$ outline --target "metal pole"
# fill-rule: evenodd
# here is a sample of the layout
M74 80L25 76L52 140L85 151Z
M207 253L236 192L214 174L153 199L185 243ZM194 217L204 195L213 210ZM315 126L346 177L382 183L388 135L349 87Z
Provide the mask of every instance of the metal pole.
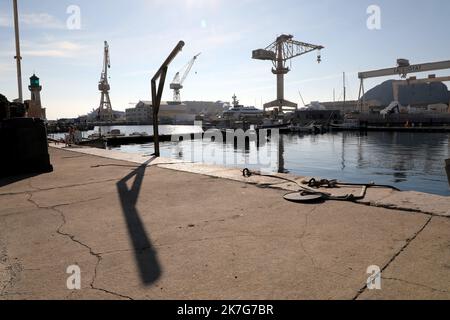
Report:
M153 127L154 145L155 151L154 155L160 158L159 135L159 121L158 117L162 94L163 92L165 80L167 74L168 66L171 62L182 49L185 44L183 41L180 41L168 57L154 76L151 81L152 106L153 112ZM156 86L156 82L159 78L160 79L157 90Z
M446 159L445 162L446 166L445 167L448 180L450 186L450 159Z
M18 92L19 96L18 98L20 103L23 103L22 84L22 79L21 62L22 56L21 58L20 48L19 27L18 13L18 9L17 0L13 0L14 14L15 35L16 53L15 60L16 58L17 70Z
M357 108L362 114L361 100L362 84L362 80L363 82L362 78L361 80L358 96L358 103Z
M346 91L345 76L345 72L343 72L343 108L345 108L346 100Z
M158 92L159 93L155 94L156 90L156 82L152 80L152 98L153 120L153 130L154 140L155 156L158 157L160 156L159 135L159 111L162 93L163 89L168 68L166 65L162 70L160 82L158 88Z
M364 83L362 79L362 111L364 111L365 105L365 92Z

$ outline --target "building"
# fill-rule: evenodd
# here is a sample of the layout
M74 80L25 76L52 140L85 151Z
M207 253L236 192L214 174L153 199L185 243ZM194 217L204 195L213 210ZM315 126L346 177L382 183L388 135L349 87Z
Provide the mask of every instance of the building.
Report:
M392 102L397 100L403 106L409 106L416 109L423 109L423 111L429 110L429 106L446 104L448 107L450 100L450 93L447 86L442 82L419 83L415 84L408 84L407 80L402 81L402 85L398 85L400 81L392 80L388 80L371 89L364 95L365 105L368 110L365 111L377 112L389 106ZM443 110L446 108L439 108L439 110Z
M338 111L342 114L350 113L352 112L359 111L358 108L358 101L356 100L350 100L352 101L347 101L344 103L343 101L329 102L323 102L319 103L327 110L334 111Z
M134 108L130 108L126 109L125 113L126 121L131 122L143 122L141 123L153 121L152 120L152 110L151 106L141 102L139 102Z
M426 112L445 113L450 111L448 107L450 102L450 92L445 84L441 82L436 82L412 84L408 84L406 79L401 86L398 80L388 80L371 89L363 96L364 102L364 106L360 105L359 101L355 100L343 102L344 101L332 102L323 102L319 103L327 110L338 110L343 114L358 111L373 113L378 113L389 106L393 101L398 100L401 106L409 107L417 112L421 111ZM359 109L363 106L363 110Z
M163 123L192 123L195 119L195 115L188 112L187 104L181 103L181 104L166 102L161 102L159 113L159 120ZM152 121L153 117L152 102L150 101L141 101L136 104L135 108L126 109L126 121L131 122L144 123L148 123Z
M90 111L87 115L81 116L79 117L80 121L89 122L95 122L100 120L99 113L99 109L97 108L93 108L91 112ZM113 121L124 121L126 120L126 116L125 112L121 111L112 110Z
M336 121L342 119L340 110L315 110L301 109L291 113L287 118L294 123L305 125L314 122L324 124L328 124L329 122Z
M31 99L24 102L27 106L27 116L31 118L38 118L46 120L46 109L42 108L41 99L40 93L42 89L39 78L34 74L30 78L30 82L29 89L31 93Z
M187 112L191 114L198 115L203 115L209 117L215 117L220 115L224 112L226 103L221 101L214 102L206 101L187 101L183 102L187 107Z

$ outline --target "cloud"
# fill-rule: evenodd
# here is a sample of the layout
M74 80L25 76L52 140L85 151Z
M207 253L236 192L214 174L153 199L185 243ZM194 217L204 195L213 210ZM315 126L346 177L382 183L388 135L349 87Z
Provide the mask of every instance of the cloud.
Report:
M23 55L33 56L38 57L65 57L69 58L78 56L83 50L83 46L77 44L73 42L67 41L62 41L58 42L52 42L44 44L38 45L24 45Z
M44 43L38 42L22 41L22 48L21 53L22 57L28 56L33 57L51 57L68 58L79 57L83 55L88 55L92 52L92 48L88 46L79 44L75 42L69 41L49 41ZM11 51L7 52L4 52L0 55L5 56L14 56L16 52Z
M337 79L341 79L343 75L342 73L339 73L335 74L331 74L318 77L309 78L300 80L292 81L288 84L291 85L296 85L311 82L318 82L326 80ZM350 72L346 72L346 76L349 77L357 75L359 73L356 71L352 71Z
M210 9L217 10L225 2L222 0L173 0L169 1L165 0L150 0L152 1L145 2L153 7L161 8L162 7L167 7L168 9L176 7L177 8L184 8L189 10Z
M131 71L121 74L122 77L135 77L145 75L150 76L148 77L152 76L155 71L153 70L134 70L136 71Z
M55 17L47 13L26 13L19 15L19 21L21 26L26 26L35 28L50 29L65 29L65 24L61 21ZM13 20L12 15L2 14L0 16L0 27L9 27L9 28L13 27Z
M4 74L7 73L14 71L15 65L11 63L11 64L4 63L0 63L0 73Z
M67 56L65 52L58 50L28 50L30 51L24 50L23 52L23 56L24 55L36 57L63 57Z
M12 23L10 19L6 15L2 14L1 16L0 14L0 27L11 27L12 25Z

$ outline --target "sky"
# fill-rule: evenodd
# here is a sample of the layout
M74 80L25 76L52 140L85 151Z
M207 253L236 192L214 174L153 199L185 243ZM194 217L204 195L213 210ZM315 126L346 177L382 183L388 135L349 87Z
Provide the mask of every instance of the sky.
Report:
M357 72L395 66L397 58L406 58L415 63L449 60L450 50L448 17L450 13L450 0L415 1L407 0L276 0L77 0L18 0L20 20L24 98L29 99L29 77L34 73L40 77L42 87L42 101L49 119L75 117L84 114L99 106L100 94L97 87L102 69L103 44L106 39L110 44L111 66L109 72L113 110L124 110L140 100L151 100L150 79L180 39L186 43L183 50L170 65L163 100L172 100L173 93L168 87L175 74L197 53L202 52L186 81L181 94L183 100L230 101L235 93L242 104L259 106L276 98L276 79L271 70L271 62L251 59L252 50L267 47L281 34L292 34L296 40L324 46L322 53L322 63L318 64L316 52L293 58L291 72L286 76L285 98L302 106L299 90L307 104L311 101L332 101L334 88L338 99L342 99L343 85L342 72L346 72L347 99L357 99L359 86ZM0 92L10 100L17 98L12 0L0 0ZM380 7L380 29L367 28L367 20L372 16L367 10L372 4ZM73 6L79 8L80 28L68 28L67 22L73 22ZM366 90L387 79L380 78L366 82ZM448 75L445 70L436 75Z

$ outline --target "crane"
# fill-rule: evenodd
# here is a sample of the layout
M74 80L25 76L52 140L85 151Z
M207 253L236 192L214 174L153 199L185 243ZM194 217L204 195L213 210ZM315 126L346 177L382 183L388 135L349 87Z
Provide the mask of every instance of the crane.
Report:
M199 53L193 57L179 72L177 72L171 84L170 85L170 89L174 90L174 102L179 103L181 103L181 99L180 90L183 89L183 84L190 72L195 62L200 55L202 53ZM182 77L179 76L183 73Z
M101 92L101 97L100 104L98 110L98 120L103 121L113 121L113 113L110 99L109 94L110 86L108 82L108 69L111 67L109 51L109 46L107 40L104 43L104 51L103 68L98 86L98 88Z
M291 109L297 109L297 104L288 101L284 99L284 75L291 71L287 65L288 61L294 58L316 50L319 50L317 58L319 64L321 61L321 57L320 50L324 48L323 46L306 43L293 40L293 36L283 34L277 38L275 42L274 42L264 49L260 49L252 51L252 58L258 60L269 60L273 62L273 66L272 73L277 76L277 100L264 104L264 110L271 108L276 108L281 112L283 112L283 106L287 107Z

